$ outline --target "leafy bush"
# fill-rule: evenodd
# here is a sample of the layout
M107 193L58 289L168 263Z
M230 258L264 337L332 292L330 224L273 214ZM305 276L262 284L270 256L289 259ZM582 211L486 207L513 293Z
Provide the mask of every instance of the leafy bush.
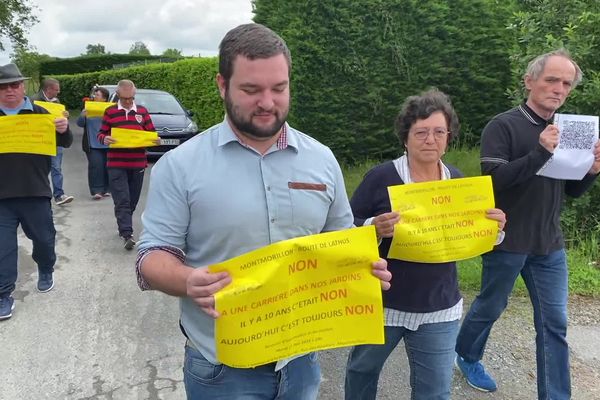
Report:
M160 56L122 54L105 54L101 55L87 55L69 58L58 58L39 63L39 79L49 75L66 74L77 74L81 73L99 71L112 69L114 65L143 60L153 60L158 61L162 58Z

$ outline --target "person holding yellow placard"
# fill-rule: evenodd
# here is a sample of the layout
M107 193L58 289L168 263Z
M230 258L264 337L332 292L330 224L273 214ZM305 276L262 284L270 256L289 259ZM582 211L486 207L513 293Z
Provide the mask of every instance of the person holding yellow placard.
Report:
M207 267L286 239L351 228L353 220L340 167L330 149L286 123L290 101L291 56L286 44L276 33L260 24L244 24L229 31L220 43L217 84L226 109L225 120L165 154L153 168L146 206L142 218L144 229L141 237L137 264L138 283L142 289L155 289L180 298L182 330L188 339L185 350L184 381L188 399L243 399L316 400L321 379L319 364L315 353L304 354L252 368L236 368L222 364L218 359L215 343L215 320L219 315L215 308L214 294L232 282L228 272L210 273ZM372 273L380 279L382 287L387 288L391 277L384 259L373 263Z
M110 191L114 202L114 210L117 221L119 235L123 240L125 250L132 250L136 243L133 236L132 216L139 200L142 188L145 169L147 165L146 149L141 147L133 148L109 148L107 155L107 165ZM145 131L156 132L149 111L144 107L135 103L136 88L133 82L129 80L120 80L117 86L116 92L119 98L118 103L109 107L105 111L100 129L97 134L98 142L109 146L118 142L111 134L113 128L119 128L131 131Z
M77 125L84 128L84 134L82 140L82 147L88 159L88 184L91 196L94 200L98 200L108 196L110 191L109 186L107 163L107 152L108 146L98 141L97 135L100 129L102 121L102 117L89 117L86 109L83 109L77 120ZM108 102L109 92L106 88L98 87L94 91L94 101L101 102Z
M33 247L32 256L38 267L38 278L37 289L41 292L49 292L54 286L54 266L56 261L55 244L56 231L53 220L51 203L52 193L48 176L50 172L50 155L37 154L20 152L0 152L0 171L2 171L2 181L0 185L0 320L11 318L15 303L11 295L15 288L18 272L18 236L17 229L19 224L27 237L32 241ZM15 64L0 66L0 118L8 119L12 116L32 116L36 114L49 114L47 110L34 104L25 94L24 81L29 78L23 76ZM54 118L56 144L68 148L73 140L66 117Z
M53 196L57 205L62 205L67 204L74 200L74 196L65 194L63 187L64 178L62 172L62 163L64 147L59 145L57 148L57 152L56 156L51 157L51 179L53 190ZM60 93L60 85L59 81L53 78L47 78L42 81L40 90L38 93L32 96L32 100L53 103L61 103L57 97ZM68 112L65 111L63 116L68 117Z
M455 262L425 264L388 258L388 264L393 275L390 290L383 294L385 322L385 345L358 345L351 350L346 368L345 396L346 400L376 399L379 374L387 358L400 341L404 339L411 371L411 399L420 400L449 399L453 372L454 346L462 311L462 299L459 292ZM380 255L386 258L390 247L395 225L401 222L402 214L392 211L387 188L390 186L463 177L462 173L452 166L440 161L449 143L458 133L459 121L448 96L437 90L429 90L417 96L408 97L405 102L396 120L397 133L406 153L398 159L378 165L367 173L351 198L351 204L356 226L375 224L378 236L381 240ZM491 208L486 216L497 221L500 230L504 227L505 217L501 210Z

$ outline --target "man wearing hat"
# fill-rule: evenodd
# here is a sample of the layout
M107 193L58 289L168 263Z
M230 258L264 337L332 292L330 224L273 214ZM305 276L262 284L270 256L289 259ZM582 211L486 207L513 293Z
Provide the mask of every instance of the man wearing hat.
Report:
M54 287L53 274L56 259L55 248L55 239L56 231L53 222L51 204L52 193L48 177L50 170L50 156L37 154L21 153L4 153L0 151L0 207L0 320L11 318L15 300L11 297L17 278L17 229L20 224L23 231L33 244L32 256L38 267L39 274L37 288L41 292L49 291ZM15 64L0 65L0 118L11 115L48 114L45 109L34 104L25 94L24 81L30 78L23 76ZM56 130L56 142L58 146L69 147L73 140L66 117L54 119Z

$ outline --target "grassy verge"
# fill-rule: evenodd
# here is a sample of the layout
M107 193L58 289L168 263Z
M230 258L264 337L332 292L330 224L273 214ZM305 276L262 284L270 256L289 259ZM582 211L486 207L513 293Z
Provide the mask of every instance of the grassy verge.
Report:
M569 270L569 284L570 294L576 294L586 296L600 296L600 234L593 233L577 232L577 239L566 237L569 247L567 251ZM474 176L479 175L479 155L477 149L452 149L444 157L445 161L459 168L467 176ZM479 256L471 259L459 262L458 267L461 290L468 291L478 291L480 286L481 272L481 260ZM361 181L365 173L379 162L374 160L370 160L357 165L343 167L344 176L348 195L351 196L355 189ZM523 295L527 292L524 283L520 277L516 282L514 293L518 295Z

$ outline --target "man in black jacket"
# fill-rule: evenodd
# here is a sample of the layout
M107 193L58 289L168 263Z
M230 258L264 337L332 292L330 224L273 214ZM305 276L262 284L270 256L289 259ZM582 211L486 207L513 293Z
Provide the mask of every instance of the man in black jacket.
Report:
M498 387L481 362L492 327L506 307L516 279L521 275L527 288L533 308L536 345L538 399L566 400L571 398L569 351L566 339L567 331L568 270L563 235L560 226L560 212L565 196L578 197L591 187L600 172L600 142L596 143L592 152L594 160L587 174L580 180L562 180L536 175L552 156L559 143L560 129L552 123L554 115L581 80L582 72L566 50L560 49L537 57L529 63L524 77L527 99L519 106L495 116L484 128L481 139L481 168L483 174L491 175L494 187L496 206L506 211L506 239L492 251L482 255L482 275L481 290L464 319L456 344L457 364L471 386L483 391L495 391Z
M56 258L55 249L55 239L56 231L53 222L51 204L52 193L48 179L51 161L49 155L4 152L0 147L0 209L0 320L11 318L15 300L11 297L17 278L17 229L20 224L24 233L33 243L32 257L38 266L39 275L37 287L40 292L47 292L54 287L53 275ZM17 66L12 63L0 67L0 118L10 115L41 114L49 114L46 110L34 104L25 94L24 81L29 78L23 77ZM56 142L58 146L70 147L73 137L66 118L56 118L54 122L56 130Z

